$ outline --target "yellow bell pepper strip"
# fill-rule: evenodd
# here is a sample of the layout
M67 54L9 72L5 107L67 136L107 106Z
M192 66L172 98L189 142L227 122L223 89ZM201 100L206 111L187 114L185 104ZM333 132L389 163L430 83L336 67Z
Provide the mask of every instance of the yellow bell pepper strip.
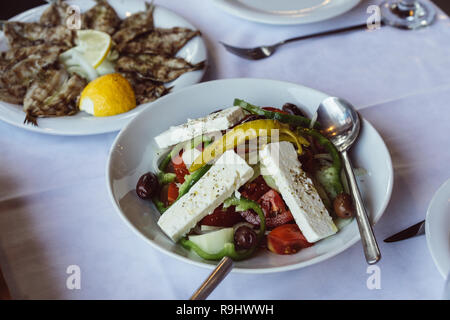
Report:
M246 141L260 137L271 137L273 130L278 130L278 133L280 141L289 141L296 144L298 153L302 154L302 145L308 146L310 144L306 139L290 130L289 125L270 119L261 119L243 123L235 127L222 136L222 138L215 141L203 150L202 154L197 157L188 169L193 172L212 160L221 155L226 151L232 149Z
M311 120L307 118L301 116L288 114L284 114L279 112L275 112L263 109L257 106L251 104L243 100L239 99L234 99L234 106L238 106L253 114L261 115L266 117L266 118L275 120L295 126L299 126L309 128L311 123ZM315 129L319 127L319 124L317 121L314 125Z
M266 229L265 222L265 216L260 206L257 202L241 197L239 199L233 196L224 201L224 208L232 205L236 206L236 211L254 210L260 218L260 228L257 237L256 245L250 249L244 250L236 251L234 243L225 243L223 249L217 253L213 254L206 252L194 243L186 238L180 239L180 244L187 249L195 252L202 258L208 260L219 260L226 256L227 256L236 261L242 260L248 258L255 252L263 238Z

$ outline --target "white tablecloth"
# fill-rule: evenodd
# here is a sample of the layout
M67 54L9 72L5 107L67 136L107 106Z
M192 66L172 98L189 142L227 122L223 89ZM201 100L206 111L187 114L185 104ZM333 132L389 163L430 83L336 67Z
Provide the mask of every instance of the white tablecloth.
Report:
M232 44L247 46L270 43L288 37L366 21L368 3L364 2L349 13L331 20L314 24L282 27L252 23L231 16L219 10L206 0L157 0L156 4L164 6L184 16L203 32L210 54L209 68L204 80L241 77L256 77L292 81L350 100L378 130L385 140L391 153L395 171L395 182L391 202L375 230L383 257L379 264L381 275L381 289L368 290L366 283L369 276L360 243L325 262L295 271L264 275L230 274L210 297L214 299L435 299L441 297L444 282L430 256L424 236L397 243L385 244L382 239L424 218L431 197L440 185L450 177L450 139L448 134L450 89L450 19L440 11L436 22L431 27L415 31L407 31L386 27L376 31L359 31L300 42L284 47L270 59L254 62L243 60L228 53L218 44L219 40ZM0 264L13 297L21 299L187 299L211 271L173 259L150 247L122 222L114 210L107 196L104 173L108 151L117 133L82 137L61 137L36 134L0 122ZM70 290L66 287L67 269L72 264L81 268L81 290Z

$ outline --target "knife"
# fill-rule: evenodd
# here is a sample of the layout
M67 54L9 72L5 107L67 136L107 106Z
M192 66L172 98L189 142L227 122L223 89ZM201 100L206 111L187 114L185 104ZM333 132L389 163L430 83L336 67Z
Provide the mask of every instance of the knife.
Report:
M422 221L410 227L391 236L385 239L384 242L394 242L404 240L415 236L424 234L425 232L425 220Z

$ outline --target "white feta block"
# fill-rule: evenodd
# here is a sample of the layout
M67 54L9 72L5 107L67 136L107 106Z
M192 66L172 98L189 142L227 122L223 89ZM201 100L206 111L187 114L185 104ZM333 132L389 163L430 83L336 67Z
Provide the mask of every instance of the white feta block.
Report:
M334 234L338 230L323 203L317 191L312 182L301 168L301 164L298 159L296 151L291 143L285 141L267 144L260 152L260 160L266 170L272 177L283 198L290 210L297 224L304 235L308 242L315 242Z
M245 114L243 109L239 107L231 107L218 112L214 113L202 118L191 120L184 124L177 126L170 127L168 130L155 137L155 140L160 149L165 148L191 139L198 136L227 129L233 126L245 117Z
M159 219L158 224L161 228L172 240L176 242L192 229L199 221L212 212L229 197L243 184L251 178L253 174L253 169L231 149L223 154L202 178L182 197L171 206Z

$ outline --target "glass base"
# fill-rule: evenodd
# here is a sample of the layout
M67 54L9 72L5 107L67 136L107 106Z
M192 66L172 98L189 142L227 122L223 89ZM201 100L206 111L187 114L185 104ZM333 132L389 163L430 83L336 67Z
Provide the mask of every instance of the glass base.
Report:
M384 2L380 5L381 9L381 16L384 23L395 27L407 29L414 29L430 25L434 21L435 15L435 10L432 5L426 2L414 1L389 0Z

